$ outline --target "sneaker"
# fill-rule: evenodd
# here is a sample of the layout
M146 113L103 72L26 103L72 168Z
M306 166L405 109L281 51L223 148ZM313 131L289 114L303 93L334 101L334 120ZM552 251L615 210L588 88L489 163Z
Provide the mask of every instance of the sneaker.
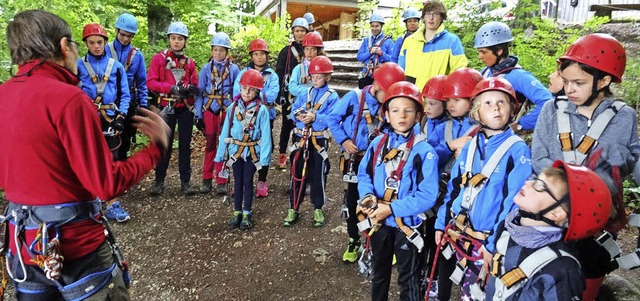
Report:
M124 222L129 220L130 218L129 214L120 206L120 203L121 202L117 201L112 204L107 206L106 218L113 219L120 223Z
M289 227L297 222L299 218L299 213L293 209L289 209L288 212L287 216L284 220L283 224L285 227Z
M346 250L343 254L343 260L344 262L355 263L358 258L358 254L360 247L360 241L356 239L350 238L348 246Z
M191 186L189 182L183 182L181 185L181 191L183 195L187 196L191 196L195 194L196 192L197 191L193 188Z
M241 223L240 221L239 229L242 230L246 230L252 227L252 221L251 214L244 214L243 212Z
M396 254L393 254L392 261L392 265L396 265L397 261Z
M258 181L256 193L256 197L266 197L268 194L268 187L267 182L263 181Z
M232 229L237 228L240 226L243 216L241 211L234 211L233 215L229 222L229 228Z
M210 193L212 190L212 179L203 179L202 184L199 190L200 193L205 194Z
M314 212L314 218L313 216L314 223L314 227L320 227L324 225L325 221L324 211L321 209L315 209Z
M217 184L215 189L217 194L226 194L228 191L227 184Z
M161 195L164 189L164 181L155 181L152 187L150 188L149 193L152 196L157 196Z
M285 154L279 154L278 159L278 168L281 169L286 169L287 167L287 155Z

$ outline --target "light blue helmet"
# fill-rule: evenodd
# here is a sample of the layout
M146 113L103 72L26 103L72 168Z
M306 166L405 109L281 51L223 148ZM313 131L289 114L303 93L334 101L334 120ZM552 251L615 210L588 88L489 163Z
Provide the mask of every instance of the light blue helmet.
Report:
M313 14L310 12L308 12L304 14L303 17L308 23L310 25L314 23L315 23L315 19Z
M173 34L177 34L185 36L187 39L189 36L189 32L187 27L184 23L180 22L174 22L169 25L167 32L167 35Z
M227 49L231 49L231 42L229 37L226 33L222 32L218 32L214 34L210 44L212 46L218 46L223 47Z
M402 21L405 22L410 19L416 18L414 19L420 19L421 17L421 13L416 9L412 7L410 7L405 10L402 15Z
M507 24L500 22L492 21L487 23L480 27L475 36L474 43L474 48L483 48L505 43L510 42L514 40L511 30Z
M309 31L309 25L308 21L304 18L297 18L292 22L291 29L292 29L295 27L302 27Z
M123 30L129 32L133 34L136 34L138 30L138 22L136 18L132 15L127 13L122 13L117 19L115 27L118 29Z
M370 16L369 23L376 22L378 22L382 24L385 24L385 20L383 16L377 13L374 13Z

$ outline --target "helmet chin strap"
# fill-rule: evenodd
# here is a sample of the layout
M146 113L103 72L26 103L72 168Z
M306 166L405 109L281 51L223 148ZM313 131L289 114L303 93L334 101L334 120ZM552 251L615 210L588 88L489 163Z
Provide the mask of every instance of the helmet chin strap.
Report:
M544 216L546 214L561 205L569 202L569 194L564 195L559 201L542 210L537 213L533 213L520 209L519 210L521 217L528 218L533 220L545 222L549 225L554 227L558 227L556 222Z
M180 57L184 56L184 46L181 50L177 51L172 50L174 54L178 57Z

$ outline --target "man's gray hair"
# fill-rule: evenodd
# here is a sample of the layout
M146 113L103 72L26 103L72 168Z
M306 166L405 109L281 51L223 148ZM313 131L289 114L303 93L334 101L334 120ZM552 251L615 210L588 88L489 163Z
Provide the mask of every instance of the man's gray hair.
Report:
M60 59L62 55L60 47L60 41L64 36L71 40L72 36L68 23L56 15L43 10L29 10L18 13L7 26L7 42L13 64L22 65L35 59L46 60Z

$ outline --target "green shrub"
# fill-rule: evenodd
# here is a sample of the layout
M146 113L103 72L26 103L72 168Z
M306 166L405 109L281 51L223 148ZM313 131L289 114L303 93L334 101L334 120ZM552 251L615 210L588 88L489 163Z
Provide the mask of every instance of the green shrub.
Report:
M251 60L248 50L248 46L251 41L257 38L261 38L267 41L270 52L269 59L269 63L274 69L279 51L288 44L288 39L290 31L289 28L291 20L288 13L285 18L276 18L274 23L271 19L259 16L253 18L251 22L242 28L239 32L232 36L231 44L232 48L231 55L234 60L241 68L247 65Z

